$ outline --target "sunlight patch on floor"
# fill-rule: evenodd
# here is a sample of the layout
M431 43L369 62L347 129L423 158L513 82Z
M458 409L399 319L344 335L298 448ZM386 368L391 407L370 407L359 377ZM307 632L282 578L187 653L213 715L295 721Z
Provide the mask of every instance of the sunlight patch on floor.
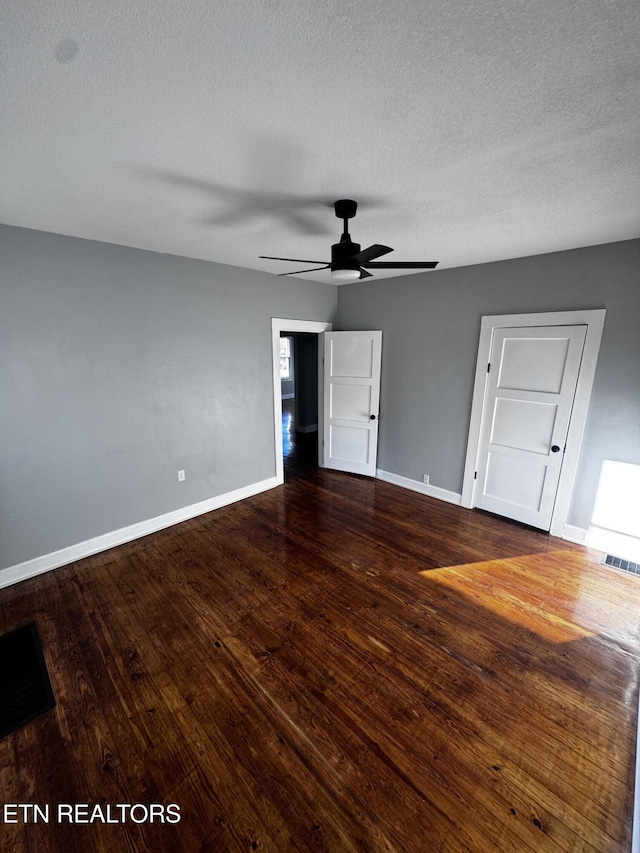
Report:
M616 640L638 643L638 606L640 602L640 578L622 576L619 580L599 564L592 554L566 550L455 566L420 572L425 579L464 595L501 618L516 624L553 643L562 643L597 635L607 635ZM611 607L611 595L616 603Z

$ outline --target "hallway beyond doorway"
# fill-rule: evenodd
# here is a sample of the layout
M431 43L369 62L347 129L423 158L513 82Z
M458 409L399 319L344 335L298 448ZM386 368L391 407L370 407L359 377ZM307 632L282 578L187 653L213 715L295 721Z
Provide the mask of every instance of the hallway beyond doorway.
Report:
M282 441L285 481L309 474L318 468L318 432L304 433L295 431L295 398L282 399Z

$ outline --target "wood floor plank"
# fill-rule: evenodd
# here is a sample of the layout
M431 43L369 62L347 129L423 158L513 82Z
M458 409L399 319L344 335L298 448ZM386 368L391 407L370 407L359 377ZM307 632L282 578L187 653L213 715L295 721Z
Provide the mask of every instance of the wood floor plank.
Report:
M640 647L640 579L600 566L597 554L517 524L429 499L379 481L310 469L280 487L0 592L0 630L37 620L57 702L56 708L0 742L0 781L4 803L179 804L180 823L0 823L0 848L22 853L233 851L446 851L450 853L630 853Z
M393 681L389 679L384 660L379 660L376 665L375 678L371 678L371 671L366 672L362 681L356 676L347 686L343 684L338 700L333 703L336 707L347 707L355 720L358 716L371 717L369 728L373 731L379 730L386 722L388 738L399 756L403 754L403 741L413 728L416 734L412 759L420 758L420 733L429 735L424 739L430 749L446 750L451 760L451 750L447 748L448 739L437 744L438 728L428 730L424 724L437 715L439 709L432 704L424 720L420 722L421 733L414 724L420 716L417 708L422 711L424 694L421 689L416 690L415 682L407 680L403 690L400 686L402 680L394 673ZM445 733L453 737L454 743L460 739L468 740L469 736L473 736L473 747L481 772L486 774L498 754L488 746L484 754L480 748L484 743L477 730L465 729L463 723L455 724L455 708L448 707L442 724ZM449 769L451 778L462 779L462 788L469 779L473 787L480 779L470 777L470 769L461 765L456 768L450 765ZM350 695L361 696L368 688L371 693L371 700L361 712L358 705L350 705L349 699ZM401 730L402 741L393 745L394 733L397 729ZM273 656L274 666L283 656L284 649L279 649L278 654ZM340 657L344 658L348 653L347 644L341 644ZM357 673L357 665L351 662L347 671ZM335 684L327 684L325 688L327 692L336 690ZM287 657L285 665L290 672L293 668L293 664ZM309 669L304 671L304 682L310 682ZM332 659L326 643L323 657ZM469 759L470 747L465 745L465 758ZM410 711L404 713L403 701ZM322 684L322 678L318 674L317 681ZM503 811L509 812L510 803ZM323 701L328 701L325 691ZM375 690L370 686L375 683Z

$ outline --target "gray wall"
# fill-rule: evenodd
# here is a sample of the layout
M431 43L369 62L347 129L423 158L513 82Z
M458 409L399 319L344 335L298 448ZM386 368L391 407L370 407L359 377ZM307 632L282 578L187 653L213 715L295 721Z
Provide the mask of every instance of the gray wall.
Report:
M336 287L237 268L11 227L0 227L0 569L268 478L275 474L271 334L271 316L335 321ZM186 470L186 481L178 484L177 469Z
M461 493L481 316L486 315L606 308L607 314L591 405L568 523L585 528L589 526L602 461L607 459L640 464L640 239L544 255L376 281L372 279L338 287L338 329L383 329L381 404L378 468L420 481L424 473L430 474L431 484Z
M607 316L570 523L587 528L603 459L640 463L640 240L432 273L335 287L209 263L9 227L0 227L0 569L271 477L275 474L270 320L272 316L328 321L343 329L381 328L384 332L379 468L416 480L429 472L432 484L458 492L461 488L481 315L606 307ZM177 469L186 469L186 482L177 483Z

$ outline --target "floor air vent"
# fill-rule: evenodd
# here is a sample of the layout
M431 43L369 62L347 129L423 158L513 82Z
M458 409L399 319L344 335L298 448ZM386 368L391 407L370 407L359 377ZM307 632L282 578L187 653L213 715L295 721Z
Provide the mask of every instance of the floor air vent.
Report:
M606 565L621 569L633 574L640 575L640 564L611 555L606 555L602 562Z
M51 686L38 632L35 621L0 636L0 740L11 733L55 706L55 700Z

